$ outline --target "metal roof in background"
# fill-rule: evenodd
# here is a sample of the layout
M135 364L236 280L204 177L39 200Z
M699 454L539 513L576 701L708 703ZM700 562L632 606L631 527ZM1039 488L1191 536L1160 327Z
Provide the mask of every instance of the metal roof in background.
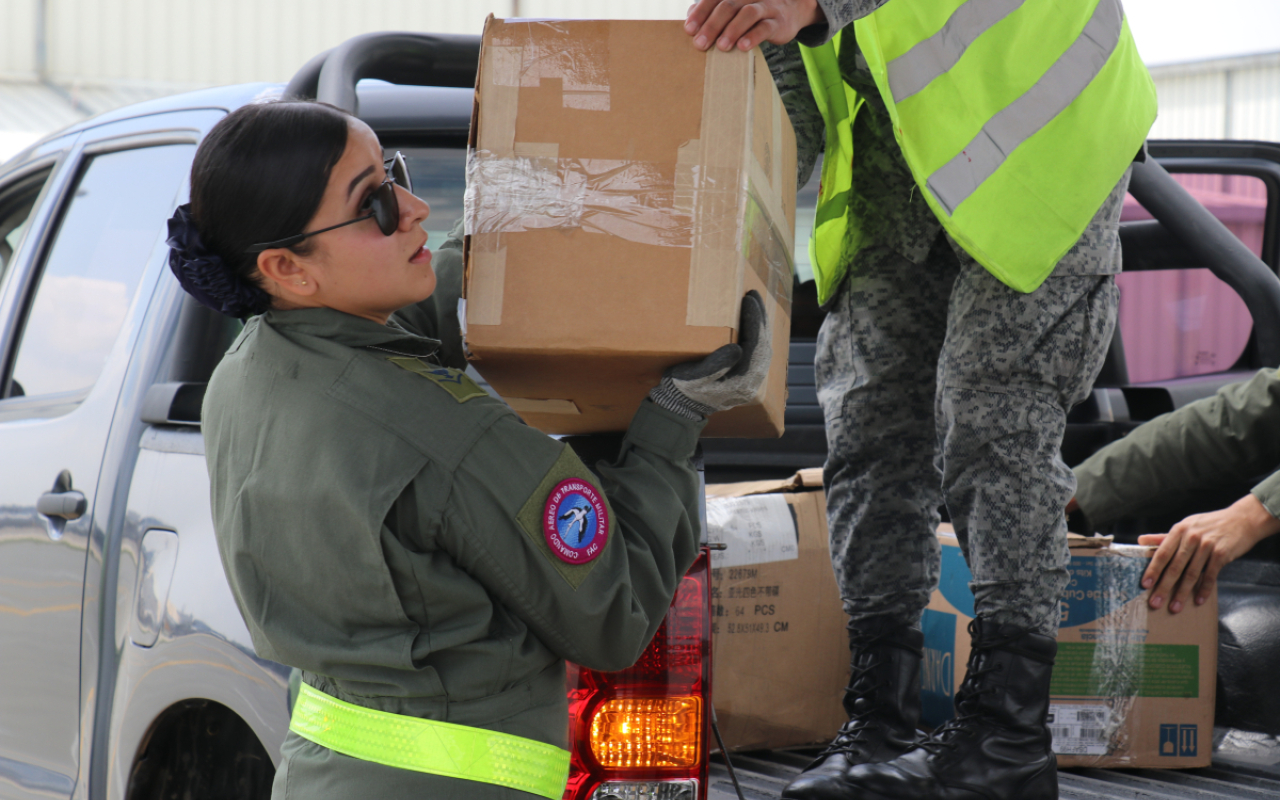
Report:
M130 82L87 87L67 87L36 82L0 82L0 163L35 140L70 125L120 107L185 91L198 87L168 83L150 83Z
M49 133L62 127L123 106L204 87L198 85L139 82L117 82L85 87L75 85L65 86L35 82L0 82L0 131Z
M1222 71L1254 69L1272 67L1280 67L1280 51L1219 58L1206 59L1147 66L1154 79Z
M1151 133L1151 138L1243 139L1280 141L1280 51L1235 57L1211 59L1149 67L1159 97L1159 115Z

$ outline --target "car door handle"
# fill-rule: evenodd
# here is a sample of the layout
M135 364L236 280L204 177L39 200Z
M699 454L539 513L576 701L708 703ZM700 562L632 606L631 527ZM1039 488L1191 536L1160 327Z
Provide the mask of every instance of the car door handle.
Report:
M87 511L87 501L84 495L78 491L71 490L63 492L48 492L41 495L37 503L37 510L39 514L49 517L57 517L66 520L74 520L80 518Z

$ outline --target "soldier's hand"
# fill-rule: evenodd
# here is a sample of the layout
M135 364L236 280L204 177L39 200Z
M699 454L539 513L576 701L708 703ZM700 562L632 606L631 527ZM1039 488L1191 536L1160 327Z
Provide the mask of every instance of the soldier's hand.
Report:
M1207 601L1216 585L1218 574L1225 565L1248 552L1258 541L1280 531L1280 521L1270 513L1254 495L1248 494L1227 508L1218 511L1190 516L1177 524L1166 534L1148 534L1139 537L1139 544L1159 546L1142 578L1142 588L1151 590L1149 606L1158 610L1167 600L1170 613L1180 613L1194 593L1194 602L1199 605Z
M738 343L724 345L701 360L676 365L667 370L660 384L649 396L657 404L689 418L699 418L749 402L756 396L768 373L772 352L772 332L760 295L753 289L744 296L740 308Z
M714 45L724 52L736 47L744 52L766 41L780 45L791 42L803 28L824 22L826 18L816 0L698 0L688 11L684 30L694 38L694 46L703 51Z

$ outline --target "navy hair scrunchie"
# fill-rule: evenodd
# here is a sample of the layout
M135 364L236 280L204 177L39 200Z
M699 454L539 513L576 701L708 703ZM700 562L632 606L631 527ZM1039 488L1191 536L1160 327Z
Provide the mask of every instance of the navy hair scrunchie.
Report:
M205 249L190 214L190 204L185 204L178 207L168 223L169 266L181 285L192 297L205 306L226 315L242 319L266 311L270 306L270 295L257 286L237 276L223 259Z

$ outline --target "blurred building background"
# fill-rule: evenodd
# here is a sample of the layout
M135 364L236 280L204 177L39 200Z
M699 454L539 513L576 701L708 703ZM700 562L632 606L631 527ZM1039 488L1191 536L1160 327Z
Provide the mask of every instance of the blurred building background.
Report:
M1150 67L1159 94L1159 115L1150 138L1204 138L1280 140L1280 52Z
M450 33L479 33L485 16L682 18L691 0L389 0L360 4L333 0L0 0L0 161L39 136L86 117L129 103L202 86L257 81L285 82L309 57L354 35L375 30L414 30ZM1280 52L1154 67L1161 109L1153 138L1244 138L1280 140Z
M126 104L204 86L261 81L286 82L310 57L357 34L383 29L479 34L486 16L653 18L683 18L690 0L382 0L377 3L355 3L338 0L0 0L0 162L40 136L76 121Z

